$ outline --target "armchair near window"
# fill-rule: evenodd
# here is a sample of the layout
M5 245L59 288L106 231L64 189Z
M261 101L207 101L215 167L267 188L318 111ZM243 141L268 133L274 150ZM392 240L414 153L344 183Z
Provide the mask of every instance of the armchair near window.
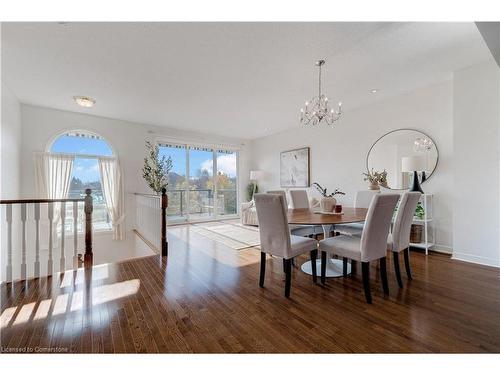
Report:
M243 225L247 225L258 226L258 222L257 213L255 206L254 201L249 201L251 202L245 202L241 203L241 222Z

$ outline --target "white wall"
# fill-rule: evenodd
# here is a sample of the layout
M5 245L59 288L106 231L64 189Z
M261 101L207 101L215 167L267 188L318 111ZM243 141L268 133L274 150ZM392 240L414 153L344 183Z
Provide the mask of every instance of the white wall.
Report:
M434 175L423 186L424 191L435 194L435 220L437 227L437 248L450 253L452 246L452 193L453 189L452 170L452 154L453 150L452 137L452 81L449 80L345 113L341 121L332 128L322 125L312 128L299 127L298 121L295 129L252 141L253 167L264 171L267 177L260 183L262 190L279 188L279 156L281 151L306 146L311 147L311 182L317 182L331 190L338 188L346 192L346 196L339 199L345 204L352 205L355 191L367 189L367 183L363 181L361 173L366 170L365 164L366 154L373 142L386 132L400 128L409 128L423 131L433 138L439 150L439 162Z
M18 100L8 87L1 83L1 131L0 131L1 145L0 188L0 198L5 199L14 199L19 198L20 192L20 172L21 150L21 115L20 104Z
M454 88L453 92L454 104L454 131L453 135L454 151L454 187L453 191L454 221L453 233L454 239L453 258L491 265L500 266L500 71L493 59L485 63L463 69L454 73Z
M135 207L132 192L150 192L142 177L141 170L145 153L145 139L151 139L158 135L181 139L201 142L231 144L243 144L242 140L231 138L218 137L162 127L137 124L124 121L71 112L63 111L22 104L22 117L23 134L30 135L22 138L22 154L24 155L21 166L22 174L22 198L29 198L35 196L35 181L34 176L33 153L37 151L44 151L52 138L63 131L71 129L84 129L97 133L110 142L118 156L124 172L124 182L127 195L126 204L126 220L127 228L131 229L134 223ZM245 144L240 152L240 168L242 179L239 187L244 190L244 185L248 180L248 154Z
M1 108L0 145L0 199L14 199L19 198L20 182L21 141L21 119L20 104L18 100L6 85L4 85L2 81L0 94L1 98ZM7 235L7 227L5 224L5 215L3 207L1 207L0 214L0 253L0 281L4 280L6 276L6 272L7 252L3 248L4 240ZM13 227L14 244L18 234L18 227Z

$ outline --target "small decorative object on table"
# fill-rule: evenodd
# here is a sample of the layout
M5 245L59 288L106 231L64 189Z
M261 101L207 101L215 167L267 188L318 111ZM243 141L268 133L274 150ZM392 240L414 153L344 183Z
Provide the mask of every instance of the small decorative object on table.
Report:
M318 183L313 183L312 186L316 188L320 193L322 196L320 203L321 211L326 212L334 212L336 205L337 202L335 198L334 199L335 195L345 195L345 193L337 189L332 193L328 194L326 188L322 188Z

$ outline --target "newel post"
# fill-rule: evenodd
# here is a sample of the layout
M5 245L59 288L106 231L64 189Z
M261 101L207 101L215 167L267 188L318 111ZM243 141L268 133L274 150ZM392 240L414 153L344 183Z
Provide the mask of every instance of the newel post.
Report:
M91 195L92 191L91 189L86 189L84 194L86 194L84 203L85 221L85 256L84 258L85 262L92 261L93 254L92 249L92 221L93 203L93 199Z
M166 188L162 188L161 203L161 246L162 256L167 256L168 254L167 230L167 217L166 212L168 205L168 197L166 193Z

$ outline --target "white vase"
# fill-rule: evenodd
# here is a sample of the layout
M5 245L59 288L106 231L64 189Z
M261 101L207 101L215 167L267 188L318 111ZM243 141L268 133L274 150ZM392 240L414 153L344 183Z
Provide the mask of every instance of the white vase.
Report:
M326 212L333 212L335 208L336 204L336 199L333 197L322 197L320 201L320 203L321 211Z

